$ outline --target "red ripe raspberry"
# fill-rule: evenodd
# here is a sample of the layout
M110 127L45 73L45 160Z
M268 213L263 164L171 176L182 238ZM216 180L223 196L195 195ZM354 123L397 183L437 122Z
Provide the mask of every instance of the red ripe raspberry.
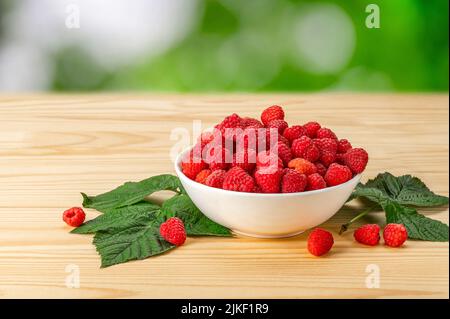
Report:
M326 173L324 178L328 186L335 186L346 182L352 179L353 175L350 169L346 166L335 163L331 164Z
M339 164L345 165L344 160L344 154L342 154L338 153L337 155L336 153L336 158L335 162Z
M305 130L305 134L309 137L311 138L315 138L317 136L317 132L321 127L321 125L319 123L315 122L308 122L303 126Z
M160 235L168 242L174 245L179 246L185 242L186 238L186 233L184 225L181 219L175 217L171 217L165 222L160 225Z
M212 171L209 169L205 169L198 173L195 179L196 182L203 184L205 184L207 178L211 173Z
M232 191L245 192L253 192L255 184L253 178L244 170L240 167L237 166L230 169L226 174L223 183L223 189Z
M307 246L308 250L312 255L317 256L321 256L325 254L330 251L334 243L333 237L331 233L321 228L316 228L309 234L308 239Z
M70 226L75 227L79 227L84 222L85 218L85 213L82 208L78 207L73 207L63 212L63 218L64 222Z
M232 167L238 166L245 170L245 171L250 172L255 168L256 162L256 157L257 155L255 150L249 148L249 149L240 150L233 154L233 158Z
M310 138L306 136L303 136L293 141L292 144L291 149L293 156L297 157L304 158L311 162L314 162L318 160L320 156L320 151Z
M338 143L338 153L343 154L347 152L348 150L352 149L352 146L350 142L346 139L340 139Z
M288 124L286 121L282 120L272 120L267 126L267 128L273 128L277 129L279 134L283 134L284 131L287 127L288 129Z
M280 141L270 150L274 153L277 154L279 158L283 161L284 165L287 166L288 164L292 159L292 155L291 150L287 145Z
M309 175L317 173L317 169L316 165L303 158L295 158L288 163L288 167L294 169L300 173L308 176Z
M315 165L317 169L317 173L321 175L321 176L325 176L327 170L327 166L326 168L322 163L315 163Z
M386 245L392 247L400 247L407 239L408 235L407 230L404 225L400 224L395 224L391 223L387 225L386 225L383 232L383 237Z
M334 153L327 151L323 151L320 158L320 162L326 167L328 167L336 161L336 153Z
M338 139L335 133L331 130L327 128L320 128L317 132L316 137L319 138L331 138L336 140Z
M210 175L206 178L205 183L205 185L216 188L223 188L223 183L226 173L226 171L224 170L214 170L216 171L212 171Z
M189 178L194 180L198 173L204 169L208 166L201 158L193 155L193 153L188 153L184 158L181 163L182 172Z
M231 152L227 149L223 147L219 146L214 146L210 148L206 151L206 153L205 162L209 164L211 170L223 169L225 170L229 167L231 162L232 162L232 156Z
M306 177L308 178L307 189L309 191L315 190L322 189L327 187L326 183L324 179L320 174L316 173L309 175Z
M376 224L367 224L362 226L355 230L354 235L355 240L360 243L367 245L374 246L378 244L380 240L380 227Z
M254 118L246 117L245 117L241 119L241 126L244 128L251 126L257 128L263 128L264 126L260 121Z
M276 105L272 105L274 106L269 107L262 112L261 116L261 120L264 125L267 126L271 121L276 120L284 120L284 116L285 116L284 112L281 106Z
M314 144L318 147L321 152L328 152L336 154L338 150L338 143L336 140L329 138L318 138L313 140Z
M281 178L283 174L283 169L279 168L268 169L266 168L258 168L255 172L255 179L257 184L260 188L263 193L280 193L280 186Z
M306 175L300 173L295 170L291 169L286 169L282 178L281 183L281 189L282 193L287 193L302 192L305 190L307 183L307 179Z
M358 174L364 171L365 168L368 162L368 154L364 149L360 148L354 148L346 152L343 156L343 161L345 165L349 167L353 173Z
M284 167L283 162L280 157L276 154L269 151L264 151L259 153L258 154L256 160L256 167L259 168L282 168Z
M286 138L291 142L305 135L306 133L305 128L304 130L303 126L298 125L294 125L294 126L289 127L284 130L283 135Z
M222 135L225 139L234 140L236 140L238 135L242 132L243 128L241 124L241 118L235 112L231 115L226 117L221 123L216 126L217 129L219 129Z

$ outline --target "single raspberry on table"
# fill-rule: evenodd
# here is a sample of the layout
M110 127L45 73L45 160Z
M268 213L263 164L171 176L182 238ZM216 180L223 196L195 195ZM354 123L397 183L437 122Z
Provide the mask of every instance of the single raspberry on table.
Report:
M223 184L226 173L226 171L224 170L214 170L216 171L212 171L211 174L207 177L205 181L205 185L216 188L223 188Z
M257 157L256 151L250 148L247 149L239 150L234 153L233 156L233 161L231 165L233 167L238 166L245 170L245 171L250 172L255 168L256 164L256 155Z
M223 183L223 189L226 190L242 192L253 192L255 184L254 179L243 169L241 167L235 166L228 171L225 175Z
M303 126L305 130L305 134L309 137L311 138L315 138L317 135L318 130L321 129L321 125L319 123L315 122L308 122Z
M267 126L271 121L276 120L284 120L284 116L285 116L284 112L281 106L275 105L273 105L264 110L261 115L261 120L264 125Z
M294 169L300 173L303 174L307 175L307 176L312 174L317 173L317 169L316 165L305 159L301 158L295 158L288 163L288 167Z
M346 182L352 179L353 175L350 169L346 166L335 163L334 163L332 164L331 164L326 173L324 177L325 181L328 186L335 186Z
M85 213L82 208L78 207L73 207L63 212L63 218L64 222L70 226L75 227L79 227L84 222L85 218Z
M280 141L270 150L273 152L278 155L278 156L283 162L286 167L288 164L292 159L292 153L290 148L284 143Z
M160 225L160 235L168 242L174 245L179 246L185 242L186 238L186 233L183 221L176 217L172 217Z
M283 173L283 169L281 168L273 167L270 169L266 167L261 168L257 168L254 174L257 185L258 185L263 193L279 193L281 186L281 180Z
M325 176L327 169L328 168L321 163L319 162L317 163L315 163L315 165L317 169L317 174L318 172L321 176Z
M201 171L197 174L197 175L195 179L196 182L203 184L205 184L207 178L211 173L212 171L209 169L205 169Z
M316 137L319 138L331 138L336 140L338 139L335 133L331 130L327 128L320 128L317 132Z
M251 126L257 128L263 128L264 126L258 119L247 117L243 117L245 118L241 118L241 123L240 123L243 128L245 128Z
M322 256L330 251L334 243L333 237L331 233L321 228L315 228L309 235L307 245L308 250L312 255L317 256Z
M287 127L288 129L288 124L285 120L278 119L276 120L270 121L266 127L270 129L271 128L273 128L277 129L279 134L283 134L284 131Z
M201 157L195 156L191 151L190 153L185 155L181 163L182 172L189 178L193 180L194 180L198 173L204 169L209 165L205 163Z
M297 139L296 139L292 142L291 149L293 156L296 157L307 159L308 161L313 162L317 161L320 157L320 151L317 147L313 142L312 139L306 136L303 136Z
M354 235L355 240L360 243L367 245L374 246L378 244L380 240L380 227L376 224L367 224L362 226L355 230Z
M307 179L306 175L300 173L293 169L285 169L284 174L281 181L281 192L283 193L287 193L302 192L305 190L307 183Z
M408 234L406 227L402 224L398 224L390 223L385 226L383 233L383 237L386 245L392 247L398 247L402 246L405 241L407 240Z
M348 151L344 154L342 158L345 165L349 167L353 173L358 174L363 172L368 162L368 154L364 149L360 148L353 148Z
M307 186L307 190L309 191L322 189L327 187L327 185L324 179L320 174L316 173L312 174L307 176L308 181Z
M345 153L349 150L352 149L352 146L350 142L346 139L340 139L338 143L338 153L341 154Z
M302 127L304 126L296 125L292 125L294 126L289 127L284 130L283 135L286 139L288 139L290 143L296 139L297 139L306 134L306 130Z

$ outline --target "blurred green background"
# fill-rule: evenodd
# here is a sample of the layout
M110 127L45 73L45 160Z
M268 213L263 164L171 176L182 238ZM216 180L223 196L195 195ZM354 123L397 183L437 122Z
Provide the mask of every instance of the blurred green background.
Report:
M181 92L235 91L242 92L289 91L397 91L402 92L421 91L448 91L449 66L448 47L448 0L382 0L312 1L290 0L163 0L71 0L0 0L0 91L48 91L135 90ZM380 7L380 28L367 28L366 23L366 6L373 3Z

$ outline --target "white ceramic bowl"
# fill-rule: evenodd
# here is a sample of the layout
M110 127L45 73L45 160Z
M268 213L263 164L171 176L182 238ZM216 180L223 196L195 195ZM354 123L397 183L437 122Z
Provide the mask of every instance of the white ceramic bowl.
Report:
M344 205L361 178L360 173L344 184L319 190L297 193L267 194L235 192L214 188L195 182L184 175L181 170L180 163L185 151L178 156L175 162L175 170L184 188L194 203L207 217L239 234L255 237L266 238L279 238L293 236L301 233L306 230L319 225L330 218Z

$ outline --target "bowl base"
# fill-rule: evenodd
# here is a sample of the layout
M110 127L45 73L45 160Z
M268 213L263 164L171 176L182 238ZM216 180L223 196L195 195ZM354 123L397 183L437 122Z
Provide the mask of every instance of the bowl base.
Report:
M247 233L235 230L231 230L236 234L248 237L258 238L267 239L271 239L284 238L293 237L298 235L304 232L304 230L298 232L282 235L264 235Z

